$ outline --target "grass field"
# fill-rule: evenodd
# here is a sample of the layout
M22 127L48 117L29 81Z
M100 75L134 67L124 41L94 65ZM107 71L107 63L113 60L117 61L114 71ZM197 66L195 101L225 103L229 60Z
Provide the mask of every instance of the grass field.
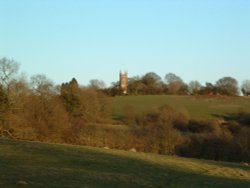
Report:
M157 96L125 96L115 97L113 101L114 106L114 110L113 112L114 116L118 117L123 116L124 112L124 107L130 105L128 106L133 106L136 113L140 113L151 109L156 108L165 104L169 105L187 114L190 118L201 119L211 119L216 117L225 115L233 113L237 113L241 111L250 113L250 98L242 97L209 97L201 96L197 97L193 96L174 96L161 95Z
M65 145L41 143L37 142L19 141L0 139L0 187L7 188L24 186L23 187L77 187L81 188L102 187L150 187L154 188L167 187L246 187L250 187L250 167L242 164L229 163L171 157L152 154L136 153L124 151Z

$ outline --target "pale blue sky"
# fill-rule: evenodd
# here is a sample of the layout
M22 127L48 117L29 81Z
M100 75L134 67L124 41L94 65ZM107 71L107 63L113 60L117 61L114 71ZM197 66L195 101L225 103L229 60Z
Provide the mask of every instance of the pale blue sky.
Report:
M57 83L68 82L73 76L82 84L87 84L90 79L102 79L108 85L114 81L118 81L119 70L127 70L130 76L142 75L150 71L154 72L163 77L170 72L177 74L186 82L197 80L203 84L207 81L213 83L220 78L226 76L233 76L240 82L250 77L250 0L244 0L0 0L0 57L12 58L21 64L21 70L30 75L43 73Z

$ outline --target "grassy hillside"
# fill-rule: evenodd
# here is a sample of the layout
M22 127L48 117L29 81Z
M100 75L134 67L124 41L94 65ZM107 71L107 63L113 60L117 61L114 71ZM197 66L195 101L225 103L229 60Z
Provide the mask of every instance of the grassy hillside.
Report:
M250 187L250 167L241 164L227 163L171 157L151 154L137 153L123 151L64 145L38 143L38 142L17 141L0 139L0 187L8 188L11 187L18 187L23 184L24 187L78 187L84 188L99 187L149 187L155 188L164 187L243 187Z
M191 118L200 119L209 119L214 118L221 115L225 115L233 113L236 113L240 111L250 112L250 98L242 97L211 97L201 96L197 97L193 96L173 96L162 95L158 96L123 96L114 98L114 115L119 117L123 115L124 111L124 107L129 106L133 106L136 113L140 113L144 111L149 109L158 107L162 105L167 104L179 110L188 114Z

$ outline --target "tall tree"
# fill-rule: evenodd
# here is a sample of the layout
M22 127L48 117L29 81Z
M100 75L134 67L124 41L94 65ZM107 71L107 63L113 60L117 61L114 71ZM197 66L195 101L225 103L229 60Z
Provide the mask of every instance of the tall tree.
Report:
M161 88L161 86L162 80L160 76L153 72L148 72L150 73L146 73L142 78L142 83L146 86L145 89L145 94L156 94L160 92Z
M161 77L155 73L153 72L148 72L150 73L146 73L142 78L143 83L146 85L155 85L161 82Z
M226 95L233 96L240 94L239 93L238 83L236 79L231 77L224 77L220 79L216 82L216 88L218 93L222 95Z
M61 91L60 96L66 109L71 115L79 117L80 116L82 116L82 113L80 108L81 106L80 93L80 89L77 81L74 77L69 83L63 83L61 86Z
M168 73L167 75L166 73L165 80L168 86L168 90L170 94L185 94L187 91L187 89L186 85L180 77L172 73Z

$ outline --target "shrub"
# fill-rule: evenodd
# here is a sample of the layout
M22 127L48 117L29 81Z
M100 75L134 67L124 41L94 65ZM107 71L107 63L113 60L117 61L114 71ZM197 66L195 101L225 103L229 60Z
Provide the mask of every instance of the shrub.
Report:
M193 133L209 133L217 131L215 130L219 131L218 130L219 125L215 122L211 121L194 120L190 120L187 127L187 130Z
M180 113L171 107L166 105L165 105L159 108L143 114L142 116L138 116L136 120L140 128L141 129L137 130L140 134L141 136L146 137L147 143L147 150L149 150L152 152L156 152L162 154L174 155L175 154L175 150L178 145L182 140L180 132L176 129L174 127L175 122L180 124L184 122L182 117L184 117L185 116L180 116Z
M241 129L236 138L236 140L240 147L242 152L243 160L247 162L250 162L250 128L246 127L245 127Z

